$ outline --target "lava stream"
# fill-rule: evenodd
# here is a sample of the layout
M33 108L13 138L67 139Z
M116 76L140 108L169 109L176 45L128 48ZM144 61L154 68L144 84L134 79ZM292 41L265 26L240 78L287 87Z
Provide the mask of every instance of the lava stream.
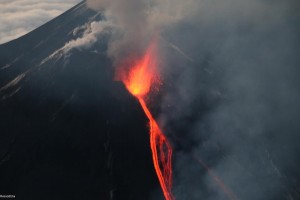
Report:
M143 58L130 67L129 71L119 71L117 75L119 79L121 79L125 85L128 91L138 99L145 113L149 120L150 132L150 144L154 166L157 175L165 198L167 200L173 200L174 198L171 192L172 180L172 150L171 146L166 137L160 129L158 125L147 106L145 99L149 93L150 89L158 83L157 74L157 67L156 46L156 41L153 41L150 45L145 54Z
M143 109L149 120L150 126L150 145L151 147L154 166L161 186L165 197L167 200L171 200L175 198L171 195L172 178L172 165L171 161L172 157L172 149L167 139L162 132L159 127L156 121L155 121L146 105L145 101L141 98L139 98L139 101ZM161 163L163 170L162 172L159 161ZM158 147L159 149L156 148Z

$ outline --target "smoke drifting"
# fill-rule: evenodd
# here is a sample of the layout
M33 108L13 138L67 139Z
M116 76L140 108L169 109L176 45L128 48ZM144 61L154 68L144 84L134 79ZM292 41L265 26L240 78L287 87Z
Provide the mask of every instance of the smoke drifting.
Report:
M300 30L297 24L300 18L298 1L242 0L197 0L183 1L175 0L153 1L129 0L103 1L87 0L89 7L104 12L106 19L114 26L108 47L108 54L117 67L129 54L142 54L154 34L158 34L162 37L160 49L164 63L161 70L166 84L163 91L159 118L175 147L175 176L174 193L177 199L231 199L216 183L208 172L195 158L199 159L209 167L240 200L267 200L286 199L291 200L300 198L300 161L299 148L300 116L300 84L299 73L300 59L298 55L300 51Z
M195 1L191 0L186 1L185 4L179 4L166 0L161 1L157 0L146 1L130 0L126 1L120 0L115 1L103 0L88 0L87 4L91 9L103 11L107 20L111 22L115 29L112 33L110 43L109 42L108 54L114 61L118 62L128 57L128 54L132 54L134 52L139 56L139 54L144 53L145 48L147 47L151 39L156 35L160 33L172 25L184 18L185 13L183 8L186 8L185 11L190 10L186 7Z

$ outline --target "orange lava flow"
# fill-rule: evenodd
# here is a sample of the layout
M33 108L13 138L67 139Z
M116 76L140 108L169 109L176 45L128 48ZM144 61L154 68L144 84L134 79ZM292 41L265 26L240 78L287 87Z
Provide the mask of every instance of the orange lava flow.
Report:
M160 129L156 121L155 121L146 105L145 101L141 98L139 98L139 101L143 109L149 120L150 124L150 143L154 165L156 172L166 200L170 200L174 199L171 192L172 180L172 165L171 161L172 157L172 150L171 146L168 141ZM161 162L161 167L160 165ZM161 168L162 165L162 170Z
M163 192L164 196L166 200L173 200L174 198L171 192L172 180L172 150L171 146L166 137L160 129L158 125L147 106L145 99L149 93L152 86L158 83L157 74L156 70L157 66L156 47L156 43L154 40L150 45L145 54L143 58L134 64L127 73L123 71L118 75L125 85L128 91L138 99L145 113L149 120L150 132L150 144L154 166L157 176Z

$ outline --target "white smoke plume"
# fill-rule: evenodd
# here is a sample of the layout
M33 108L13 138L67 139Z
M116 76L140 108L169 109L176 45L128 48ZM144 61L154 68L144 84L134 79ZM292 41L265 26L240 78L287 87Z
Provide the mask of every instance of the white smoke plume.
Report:
M81 36L73 40L68 41L64 46L59 49L55 51L50 55L41 61L40 65L44 64L45 63L52 59L56 59L57 60L63 57L65 58L68 63L68 59L67 59L70 55L70 51L74 49L82 50L86 50L91 48L96 43L99 38L103 38L106 35L110 34L111 30L114 26L108 22L110 21L93 21L91 22L86 24L73 30L73 34L77 36L77 32L80 32L81 28L84 31Z

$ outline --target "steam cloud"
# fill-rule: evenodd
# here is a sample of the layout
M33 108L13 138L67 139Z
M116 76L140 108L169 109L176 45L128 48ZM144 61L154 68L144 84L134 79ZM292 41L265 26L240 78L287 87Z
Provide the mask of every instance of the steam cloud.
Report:
M108 55L117 63L132 52L141 53L153 35L159 32L162 37L161 50L164 60L162 73L168 85L164 85L160 120L169 136L173 141L176 152L174 173L175 177L174 192L177 199L228 199L203 166L196 161L195 157L203 161L223 180L224 184L234 192L238 199L249 200L267 200L286 199L291 200L300 198L300 173L299 169L300 157L299 135L300 129L300 87L300 67L299 18L299 2L295 0L280 1L260 0L190 0L186 1L172 0L127 0L104 1L88 0L87 4L91 9L104 11L106 19L114 26L108 49Z

